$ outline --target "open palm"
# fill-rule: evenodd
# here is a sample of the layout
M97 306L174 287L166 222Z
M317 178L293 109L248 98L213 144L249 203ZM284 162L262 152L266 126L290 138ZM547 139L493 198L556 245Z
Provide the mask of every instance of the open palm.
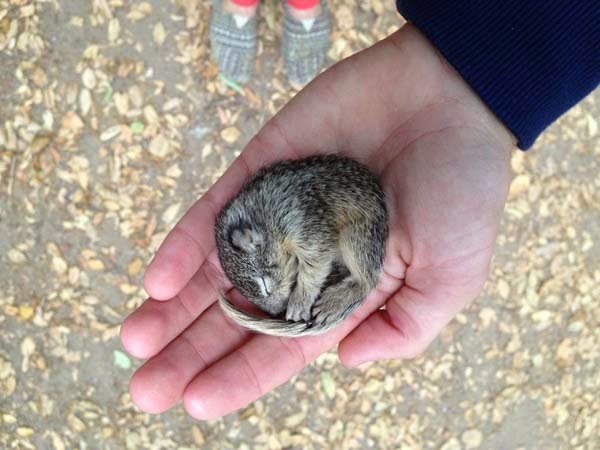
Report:
M255 137L218 182L186 214L168 236L146 272L145 286L150 298L124 322L121 334L124 347L134 356L150 359L134 374L130 388L134 402L147 412L162 412L183 399L185 408L194 417L202 419L218 417L244 406L289 379L319 355L339 343L339 355L344 364L352 366L374 359L415 356L423 351L455 314L479 293L486 278L509 181L509 157L514 138L417 30L408 25L387 39L331 68L307 87L277 114ZM218 288L231 286L222 274L216 254L213 227L216 214L256 169L278 160L306 156L318 153L341 153L361 161L378 174L386 192L390 216L390 235L381 282L355 314L340 326L325 335L290 339L251 334L224 317L216 302Z

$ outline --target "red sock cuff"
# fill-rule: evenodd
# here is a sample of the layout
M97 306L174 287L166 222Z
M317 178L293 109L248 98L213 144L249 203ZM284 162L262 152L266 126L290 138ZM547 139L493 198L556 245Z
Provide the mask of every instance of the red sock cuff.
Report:
M319 0L287 0L288 4L292 7L296 9L310 9L314 7L318 4L319 4Z
M230 0L232 3L242 7L248 7L256 5L259 1L260 0Z

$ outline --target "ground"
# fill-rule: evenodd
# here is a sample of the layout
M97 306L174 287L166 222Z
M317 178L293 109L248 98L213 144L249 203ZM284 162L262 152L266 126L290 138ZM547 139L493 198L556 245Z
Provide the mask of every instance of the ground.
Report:
M213 183L264 121L296 93L287 84L280 52L281 5L269 0L262 9L257 77L245 88L220 79L207 49L208 0L134 1L119 0L59 1L0 0L0 347L0 448L89 449L323 449L597 449L600 445L600 197L600 92L596 91L551 127L528 153L513 151L512 166L515 173L488 284L476 301L453 321L429 350L416 360L379 362L357 370L343 369L334 352L325 355L288 383L242 411L206 424L187 417L181 406L155 417L141 412L132 404L126 387L138 362L124 355L118 337L120 321L145 299L140 277L154 250L185 209ZM335 23L330 63L369 46L403 24L391 0L331 0Z

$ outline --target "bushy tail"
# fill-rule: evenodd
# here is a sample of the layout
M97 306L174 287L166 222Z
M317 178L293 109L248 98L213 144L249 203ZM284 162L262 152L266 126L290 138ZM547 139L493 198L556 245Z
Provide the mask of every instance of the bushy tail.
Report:
M304 322L295 322L269 318L265 318L254 316L240 309L234 305L223 295L219 293L219 305L226 315L238 324L253 331L273 336L288 337L296 337L321 334L333 328L336 324L325 324L312 327Z

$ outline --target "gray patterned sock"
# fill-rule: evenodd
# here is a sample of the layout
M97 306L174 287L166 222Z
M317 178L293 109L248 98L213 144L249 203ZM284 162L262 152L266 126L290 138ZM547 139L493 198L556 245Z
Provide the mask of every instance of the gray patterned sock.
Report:
M252 74L256 52L257 38L256 26L257 22L256 15L252 17L245 23L237 23L234 15L223 9L222 0L213 0L213 6L210 23L210 34L211 50L221 72L227 77L241 83L247 82Z
M289 81L294 84L304 85L317 75L324 63L326 55L330 45L330 38L331 24L326 1L321 0L322 14L316 18L310 27L306 29L304 24L291 16L287 3L285 4L284 25L282 48L287 70Z

